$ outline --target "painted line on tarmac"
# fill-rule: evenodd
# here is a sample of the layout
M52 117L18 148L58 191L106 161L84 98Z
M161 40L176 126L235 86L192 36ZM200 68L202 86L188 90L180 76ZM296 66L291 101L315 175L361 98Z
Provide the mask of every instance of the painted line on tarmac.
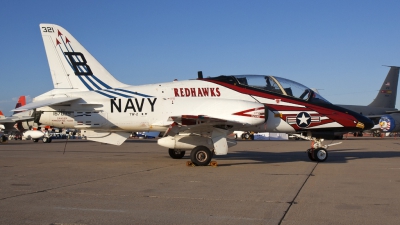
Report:
M298 191L291 202L287 202L290 203L287 209L281 219L279 223L278 223L279 225L282 224L283 221L290 209L293 204L297 204L297 202L295 202L296 199L305 185L308 180L313 174L313 172L319 163L316 163L314 167L307 177Z

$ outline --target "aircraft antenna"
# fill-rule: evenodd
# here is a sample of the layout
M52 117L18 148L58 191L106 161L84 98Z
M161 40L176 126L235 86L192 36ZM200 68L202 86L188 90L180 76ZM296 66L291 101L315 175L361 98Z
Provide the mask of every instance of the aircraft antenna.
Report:
M202 71L198 71L198 79L203 79L203 75Z

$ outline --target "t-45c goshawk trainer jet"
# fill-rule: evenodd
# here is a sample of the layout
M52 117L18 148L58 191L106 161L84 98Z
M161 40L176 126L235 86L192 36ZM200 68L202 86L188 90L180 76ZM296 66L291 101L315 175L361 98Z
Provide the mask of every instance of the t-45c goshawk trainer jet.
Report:
M191 80L135 86L124 84L116 80L66 29L54 24L39 24L49 64L54 89L35 98L33 102L18 109L23 110L34 109L35 122L61 128L70 128L79 129L90 140L117 145L121 144L128 138L130 133L136 131L161 131L165 137L158 139L158 144L169 149L169 153L172 158L182 158L187 150L191 151L190 156L193 164L203 166L209 164L213 155L226 155L229 148L237 143L233 140L226 137L235 130L247 130L291 133L309 131L310 136L315 138L316 144L308 152L311 159L323 162L327 157L327 150L322 145L321 137L334 131L357 131L370 128L374 125L371 120L357 113L333 105L312 90L298 83L278 77L257 75L221 76L210 78L203 78L200 72L197 80Z

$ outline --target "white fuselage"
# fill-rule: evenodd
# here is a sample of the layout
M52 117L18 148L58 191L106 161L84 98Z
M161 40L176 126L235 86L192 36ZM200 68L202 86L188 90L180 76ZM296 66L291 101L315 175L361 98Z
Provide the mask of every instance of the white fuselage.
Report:
M43 112L40 119L40 123L61 128L71 128L93 130L132 131L164 131L172 123L170 117L185 115L202 115L234 121L241 121L244 129L275 132L294 132L293 128L279 118L275 118L269 110L268 123L275 125L266 127L259 119L256 114L246 117L233 115L233 113L253 107L262 105L249 95L240 93L217 84L198 80L189 80L147 85L120 88L126 91L103 92L109 96L93 91L61 93L66 90L61 90L55 89L35 99L40 100L49 96L79 96L82 99L61 104L36 109ZM273 102L275 100L265 99L259 99L261 103Z

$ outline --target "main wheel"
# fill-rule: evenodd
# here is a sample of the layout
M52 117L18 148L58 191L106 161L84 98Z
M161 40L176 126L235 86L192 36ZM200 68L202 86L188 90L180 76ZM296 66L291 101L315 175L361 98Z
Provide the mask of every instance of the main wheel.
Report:
M212 156L212 154L210 150L207 147L203 146L196 146L191 152L191 162L197 166L205 166L209 164L211 160Z
M176 159L180 159L184 157L185 153L186 152L181 150L175 149L169 149L168 151L171 158Z
M248 133L244 133L243 137L245 137L243 138L247 140L250 139L250 134Z
M44 142L42 143L48 143L49 142L49 138L47 137L43 137L42 141Z
M40 140L38 139L33 139L32 138L33 142L38 142Z
M323 162L327 159L328 155L328 153L326 149L322 148L318 148L314 150L314 156L315 160L319 162Z
M308 149L307 152L308 158L312 161L316 161L314 157L313 152L311 149Z

